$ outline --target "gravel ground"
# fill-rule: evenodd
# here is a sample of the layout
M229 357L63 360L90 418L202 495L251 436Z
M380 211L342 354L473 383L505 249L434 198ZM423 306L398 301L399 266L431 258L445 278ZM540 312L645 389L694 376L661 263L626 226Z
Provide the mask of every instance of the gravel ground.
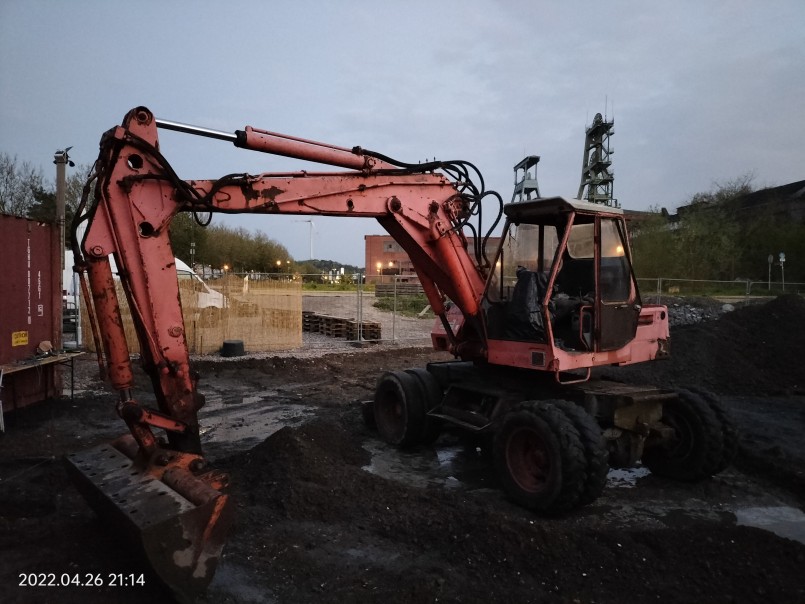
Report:
M508 503L477 444L447 432L432 446L402 452L387 446L361 421L359 402L371 397L377 376L384 371L416 366L445 357L426 349L377 345L331 353L195 359L208 403L202 414L205 448L213 462L231 475L238 517L205 603L330 602L648 602L805 602L805 463L802 341L805 301L792 296L694 321L677 322L672 329L672 360L618 371L606 377L666 386L699 385L722 395L742 432L736 465L704 483L677 483L652 476L646 469L610 473L604 495L592 505L554 519L540 517ZM9 430L0 443L0 601L80 603L166 601L169 597L130 547L99 521L71 486L58 459L64 454L106 441L124 429L112 410L114 400L90 358L77 363L79 392L74 402L57 401L26 409L9 420ZM20 578L33 573L100 575L107 581L103 587L23 587ZM109 586L109 577L129 573L144 577L145 586ZM147 402L151 388L143 375L138 378L137 395Z

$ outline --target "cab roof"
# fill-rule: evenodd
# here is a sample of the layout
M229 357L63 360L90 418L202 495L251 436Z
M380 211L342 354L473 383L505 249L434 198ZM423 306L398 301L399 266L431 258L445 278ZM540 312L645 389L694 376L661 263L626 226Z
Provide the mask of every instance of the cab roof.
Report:
M540 218L544 219L568 213L572 211L585 214L615 215L620 216L624 215L622 209L559 196L542 198L519 202L509 203L504 206L504 213L511 220L517 222L540 222Z

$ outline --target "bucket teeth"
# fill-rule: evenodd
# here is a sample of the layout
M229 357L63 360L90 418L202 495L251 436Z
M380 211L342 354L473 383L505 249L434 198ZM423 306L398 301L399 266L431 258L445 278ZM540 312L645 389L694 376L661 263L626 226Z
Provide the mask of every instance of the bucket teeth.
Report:
M221 474L210 474L209 482L204 475L195 475L187 469L198 456L172 452L167 466L161 467L142 465L111 445L104 445L66 456L65 463L78 489L100 516L123 534L139 548L152 569L181 602L192 602L205 591L213 577L232 519L232 507L228 496L215 488L221 481Z

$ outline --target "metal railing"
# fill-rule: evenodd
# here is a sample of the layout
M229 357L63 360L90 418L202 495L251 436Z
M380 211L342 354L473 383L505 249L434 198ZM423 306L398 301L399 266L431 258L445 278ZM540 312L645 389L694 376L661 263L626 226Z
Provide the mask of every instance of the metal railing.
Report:
M805 283L786 283L770 281L736 280L730 281L716 280L683 279L658 277L656 278L641 278L637 279L640 290L643 297L652 296L653 301L660 303L663 297L708 297L723 301L748 301L754 299L761 300L765 298L772 298L787 293L798 294L805 293Z

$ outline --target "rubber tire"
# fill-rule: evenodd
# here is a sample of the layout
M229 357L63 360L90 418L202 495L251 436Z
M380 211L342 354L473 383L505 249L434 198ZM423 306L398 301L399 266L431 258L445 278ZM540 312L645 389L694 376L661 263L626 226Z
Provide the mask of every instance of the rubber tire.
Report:
M443 391L436 378L424 368L412 368L404 371L414 377L421 390L425 414L423 420L423 431L419 442L425 444L431 444L435 442L441 433L443 422L437 418L429 417L426 413L440 404L443 397Z
M719 461L713 474L718 474L731 465L737 456L740 444L740 434L738 429L735 424L731 414L724 405L719 397L709 391L696 387L689 387L688 390L698 395L706 401L716 416L721 428L723 447L721 456Z
M522 507L546 514L558 514L569 510L576 506L584 488L586 461L580 435L569 419L559 408L547 401L527 401L517 405L505 414L500 428L495 435L493 450L495 467L508 497ZM533 461L540 465L545 474L532 480L529 474L536 474Z
M723 448L723 442L720 423L707 402L700 396L688 390L678 390L676 399L663 405L662 421L674 429L677 438L672 441L646 448L642 458L643 463L653 474L682 481L697 481L711 476L715 473L721 459Z
M424 399L419 386L414 377L402 371L385 372L379 379L375 391L373 408L375 421L378 431L383 439L390 444L400 447L406 447L414 445L420 441L424 427Z
M581 407L569 401L561 400L553 400L550 402L560 409L570 420L578 432L584 449L586 465L584 486L577 505L580 506L587 505L595 501L602 493L606 484L609 468L609 454L606 442L600 427L596 420Z

